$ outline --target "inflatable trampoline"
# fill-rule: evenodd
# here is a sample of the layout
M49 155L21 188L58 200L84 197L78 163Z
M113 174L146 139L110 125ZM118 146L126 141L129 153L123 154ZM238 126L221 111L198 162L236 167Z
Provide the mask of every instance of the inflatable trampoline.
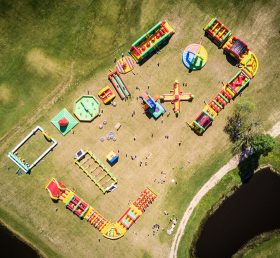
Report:
M207 61L208 57L207 51L206 50L202 45L198 44L191 44L186 47L183 53L182 58L183 63L185 66L186 67L191 70L198 70L202 69L205 65Z

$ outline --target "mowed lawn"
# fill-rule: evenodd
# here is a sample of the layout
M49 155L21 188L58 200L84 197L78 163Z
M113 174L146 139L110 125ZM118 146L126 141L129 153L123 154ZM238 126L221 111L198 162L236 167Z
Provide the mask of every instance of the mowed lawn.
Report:
M280 119L278 69L279 55L276 51L279 47L279 6L276 1L248 3L220 1L180 1L173 3L158 1L129 2L123 1L100 2L78 1L74 4L64 1L54 4L43 1L31 1L12 5L6 4L1 10L1 24L5 29L0 41L11 42L1 54L2 84L12 92L15 99L5 97L9 102L1 102L2 134L12 133L2 140L1 170L2 174L0 215L3 220L48 256L79 257L164 257L168 254L172 238L163 231L152 237L152 225L156 223L166 229L170 216L163 216L164 209L180 218L192 197L210 176L229 159L229 143L223 131L227 115L231 112L233 104L229 105L203 137L196 136L185 123L196 117L208 100L215 95L222 86L221 81L227 82L239 69L230 65L220 50L205 37L202 42L209 54L208 63L202 71L189 73L181 63L182 51L188 43L199 42L203 33L202 29L212 17L217 16L232 29L234 35L239 36L246 42L259 59L260 67L256 77L242 95L256 103L257 109L266 129ZM141 67L135 67L135 75L129 74L123 78L133 93L129 101L123 102L117 97L117 107L101 106L104 111L101 117L89 124L79 123L72 134L62 137L49 121L64 107L72 110L74 100L88 91L96 96L99 89L108 84L107 76L108 70L114 67L113 60L128 50L129 45L162 18L167 18L177 31L168 45ZM128 206L128 202L136 199L145 186L150 185L158 194L156 201L120 241L105 240L89 223L80 220L65 209L61 203L54 204L43 188L51 177L55 177L68 186L105 216L113 221L117 220ZM37 123L58 141L59 145L29 175L19 176L15 175L16 168L6 157L5 153L33 128ZM81 148L91 150L105 163L105 156L111 149L120 150L120 162L111 169L119 181L117 190L104 196L73 162L74 153ZM148 88L152 95L159 95L170 90L175 79L189 84L183 90L195 94L193 103L183 103L179 118L174 117L171 104L164 104L171 116L155 121L144 116L140 102L135 98ZM100 142L99 138L110 132L118 121L123 125L117 135L117 141ZM153 153L144 167L138 165L149 153ZM107 124L101 131L97 126L107 119ZM128 157L133 154L138 155L135 162ZM170 183L173 178L177 180L177 185ZM161 171L167 172L166 179L162 176ZM22 62L11 62L17 58ZM157 182L164 178L164 184ZM132 118L133 110L137 114Z

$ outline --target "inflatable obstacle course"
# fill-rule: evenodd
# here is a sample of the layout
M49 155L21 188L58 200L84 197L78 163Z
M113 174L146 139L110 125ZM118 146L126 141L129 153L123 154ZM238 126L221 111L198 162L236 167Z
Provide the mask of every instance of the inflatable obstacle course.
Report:
M65 108L59 112L51 121L51 122L59 131L64 136L74 128L78 123L78 121L70 114L66 108Z
M100 98L103 102L104 104L108 104L116 97L115 94L114 94L109 86L107 86L105 87L98 92L99 99Z
M108 75L108 78L111 83L114 87L117 92L122 100L125 99L126 99L131 95L126 85L122 79L120 73L116 70L112 72Z
M93 153L89 151L85 151L81 150L76 154L75 161L75 163L98 187L104 194L108 192L116 183L117 185L117 179L101 161L97 159Z
M173 90L170 91L170 93L164 94L161 97L160 95L160 100L163 102L171 102L174 106L173 110L175 114L179 114L180 110L180 102L183 101L192 101L194 97L194 95L190 93L183 93L181 90L180 84L178 80L175 80L174 84L173 85Z
M94 208L88 204L73 192L56 179L52 178L49 183L45 187L48 192L50 196L53 200L61 200L65 204L66 208L76 215L81 219L85 219L98 230L100 231L103 236L109 239L115 240L121 238L127 231L141 216L145 211L153 202L157 196L151 189L147 187L140 195L129 207L119 219L114 223L109 221L105 218Z
M202 112L198 115L196 119L188 123L191 128L198 134L202 135L212 124L214 120L230 101L235 99L249 84L251 79L253 79L257 72L258 68L258 61L256 55L250 51L246 43L245 43L237 37L231 36L231 32L216 18L213 18L205 28L204 28L206 36L218 46L218 47L223 48L225 53L231 55L236 61L240 69L235 76L226 83L220 91L204 108Z
M100 114L99 105L100 107L100 105L97 99L93 96L88 95L84 95L77 99L74 105L74 113L78 120L84 122L90 122L96 117Z
M158 97L151 97L148 93L144 93L140 98L141 98L143 102L142 105L145 112L148 116L152 116L155 119L157 119L166 112L165 108L160 104Z
M134 59L135 60L137 64L141 64L148 60L153 54L159 51L162 47L166 45L172 36L175 32L174 30L166 20L164 20L159 22L146 33L140 37L137 41L134 42L130 48L129 53Z
M14 162L19 168L20 169L26 173L29 173L33 167L34 167L50 152L54 149L58 142L51 137L39 126L37 126L10 152L8 154L9 159ZM37 159L30 164L26 162L25 158L18 156L18 150L25 144L29 141L31 137L37 133L40 132L44 135L43 136L47 141L52 143Z
M202 45L198 44L190 44L192 45L188 45L183 52L182 59L183 64L188 68L188 69L193 71L202 69L205 65L208 59L208 55L206 50Z

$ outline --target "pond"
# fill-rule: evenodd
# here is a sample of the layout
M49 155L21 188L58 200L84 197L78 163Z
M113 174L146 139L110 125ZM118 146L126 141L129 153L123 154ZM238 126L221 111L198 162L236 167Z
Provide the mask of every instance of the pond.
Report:
M16 237L14 234L1 224L0 225L0 243L1 257L10 258L16 258L20 257L29 258L36 258L41 257L36 253L37 252L33 249L28 245Z
M198 239L195 245L195 253L197 257L230 257L240 249L247 242L255 236L265 232L280 228L280 176L272 171L268 168L264 168L253 176L249 182L237 189L233 195L226 199L216 211L209 217L205 223Z

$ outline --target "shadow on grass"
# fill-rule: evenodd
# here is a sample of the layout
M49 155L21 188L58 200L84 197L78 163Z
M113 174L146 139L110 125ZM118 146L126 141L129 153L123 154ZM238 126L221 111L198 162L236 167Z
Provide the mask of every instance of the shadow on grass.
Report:
M255 170L258 168L259 164L260 155L258 154L254 154L249 157L241 161L238 166L239 172L238 172L241 179L242 183L246 183L249 182L249 181L253 175Z

